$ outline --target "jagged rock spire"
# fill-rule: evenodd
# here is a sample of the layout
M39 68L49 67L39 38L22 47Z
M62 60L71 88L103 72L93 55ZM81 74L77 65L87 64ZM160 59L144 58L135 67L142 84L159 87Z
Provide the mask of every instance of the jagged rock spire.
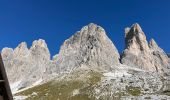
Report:
M82 66L87 66L90 68L105 69L110 69L115 66L119 64L119 54L116 48L112 42L107 36L105 30L101 27L95 24L91 23L90 24L84 27L78 32L65 41L64 43L61 47L60 51L57 57L57 62L62 70L68 70L76 68Z
M124 51L123 52L121 60L122 63L130 66L138 68L149 71L153 71L162 72L165 67L166 69L168 65L169 67L169 60L167 56L164 52L157 44L154 40L155 39L151 39L150 43L148 44L146 37L146 36L142 30L139 24L135 23L137 24L133 24L131 28L126 28L125 31L125 46L126 46Z
M55 63L53 63L50 59L50 54L46 43L45 40L39 39L40 40L35 40L32 44L32 46L28 50L26 42L23 42L18 45L14 50L10 48L4 48L2 51L2 55L6 69L9 80L11 84L17 82L18 82L18 86L16 86L19 90L19 88L23 88L29 86L30 86L37 81L43 81L43 79L50 79L49 78L49 77L47 78L47 76L52 74L53 70L53 68L55 72L57 69Z
M39 46L40 47L47 48L47 45L45 41L46 40L41 39L33 41L32 46L33 47Z
M46 43L45 40L40 39L38 40L33 41L32 45L30 49L30 53L35 56L36 59L37 59L36 57L38 57L38 59L42 59L50 60L50 53Z
M131 26L131 28L125 29L125 50L123 52L121 62L124 64L134 67L146 70L150 70L154 71L155 69L155 68L152 64L149 59L151 58L149 57L150 53L148 43L146 39L146 37L139 24L136 23Z
M17 57L23 57L29 54L29 49L28 51L27 43L25 42L21 42L14 50L14 56Z
M129 49L127 50L132 51L132 53L137 55L142 52L144 52L144 53L148 51L149 50L148 43L146 39L146 37L139 24L135 23L136 24L133 24L131 28L126 28L125 31L125 43L126 49Z
M126 38L128 34L129 36L130 32L131 34L135 34L142 33L144 35L142 30L139 24L137 23L133 24L130 29L128 26L126 29L125 27L125 36Z
M155 49L159 48L159 47L153 38L152 38L149 43L150 48L155 48Z
M3 47L1 54L3 58L3 60L11 60L9 59L13 58L13 50L14 49L5 47L4 49Z

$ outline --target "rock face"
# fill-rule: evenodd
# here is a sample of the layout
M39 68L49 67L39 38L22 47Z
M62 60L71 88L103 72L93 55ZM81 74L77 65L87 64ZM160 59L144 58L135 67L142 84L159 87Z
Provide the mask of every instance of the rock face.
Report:
M30 49L27 48L27 44L24 42L23 42L17 46L14 50L10 48L4 48L2 51L2 57L6 68L7 74L9 78L10 84L18 84L13 87L12 85L12 89L15 88L23 88L31 85L36 84L37 81L40 82L44 80L47 76L48 75L53 74L49 72L52 68L56 67L55 63L53 63L50 59L50 54L47 46L44 40L41 39L37 41L34 41Z
M159 72L161 70L164 72L166 72L168 68L169 71L170 67L170 61L167 55L163 50L164 49L161 49L153 39L151 39L150 44L149 44L152 55L153 55L154 63L155 66L157 71ZM160 66L162 66L162 70L161 67Z
M126 46L124 51L123 52L121 62L124 64L134 67L149 71L155 71L160 72L164 71L164 68L168 68L169 64L169 60L167 55L164 52L157 44L152 38L150 42L150 43L147 42L146 37L144 33L139 25L140 24L135 24L130 28L126 28L125 31L125 44Z
M62 45L59 53L56 58L57 58L56 61L59 66L61 71L65 71L67 72L72 70L78 67L85 66L87 66L91 68L96 68L102 70L108 70L116 67L119 63L119 54L116 48L112 42L107 36L106 33L102 27L98 26L95 24L92 23L87 26L83 27L81 30L76 33L71 37L65 41L63 45Z
M79 99L98 100L126 100L137 99L141 100L150 98L151 99L165 99L170 100L170 62L168 57L165 53L157 44L152 38L149 43L148 43L145 35L141 28L138 24L134 24L131 28L125 28L125 39L126 47L123 53L120 58L118 51L112 42L107 36L105 30L101 27L95 24L91 23L83 28L65 41L61 47L59 54L55 55L51 61L50 57L50 53L48 49L47 45L43 39L35 40L29 49L24 41L14 49L10 48L4 48L2 51L2 55L5 66L13 92L15 93L15 90L32 86L36 86L29 89L16 94L17 95L22 95L27 96L29 100L40 99L48 100L59 99L68 99L75 100ZM46 84L39 85L39 83L44 83Z

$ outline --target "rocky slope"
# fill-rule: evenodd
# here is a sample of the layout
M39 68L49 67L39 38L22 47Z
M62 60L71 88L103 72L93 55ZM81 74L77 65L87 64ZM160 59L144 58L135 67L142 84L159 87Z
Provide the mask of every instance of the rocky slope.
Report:
M26 88L33 85L32 87L18 91L15 95L16 100L18 97L22 96L22 99L35 100L103 100L128 100L135 99L139 100L148 99L166 99L170 99L170 79L169 58L153 39L148 43L145 35L141 28L138 24L134 24L131 28L125 28L125 39L126 47L121 56L121 58L116 48L112 42L107 36L105 30L101 27L95 24L91 23L83 28L68 39L64 42L60 49L60 53L54 56L53 60L50 60L50 56L49 51L46 44L44 40L34 41L30 49L27 48L26 43L22 43L16 48L14 50L10 48L6 48L2 50L2 54L5 65L9 79L11 84L13 83L17 84L17 88Z
M156 73L148 72L143 71L138 69L132 69L126 66L120 66L118 67L123 69L118 71L101 72L93 70L86 68L79 68L66 75L58 77L55 79L44 84L38 85L32 88L22 91L18 92L20 93L15 94L16 97L21 96L25 96L26 100L37 100L41 99L46 100L134 100L132 99L139 100L149 99L154 100L161 100L159 99L169 100L170 98L170 91L169 93L170 85L170 81L169 76L162 76Z

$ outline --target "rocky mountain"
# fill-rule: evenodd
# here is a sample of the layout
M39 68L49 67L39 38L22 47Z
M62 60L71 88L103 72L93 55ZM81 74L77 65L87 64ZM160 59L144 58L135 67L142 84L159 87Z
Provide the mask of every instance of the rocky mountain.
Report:
M71 37L65 41L63 45L62 45L59 53L57 56L57 57L56 61L60 68L61 72L65 71L67 72L82 66L88 66L89 68L103 70L111 70L112 68L116 69L119 64L119 55L118 51L112 42L107 36L105 31L102 27L98 26L95 24L92 23L87 26L83 27L81 30L76 33ZM108 48L110 49L105 49Z
M28 50L25 42L21 43L18 47L13 50L12 48L4 48L2 51L2 55L8 76L10 81L11 87L18 87L15 89L22 89L14 93L14 95L16 100L75 100L126 100L137 99L135 100L151 99L155 100L156 99L170 99L170 73L169 64L170 60L163 50L157 44L152 38L148 44L146 37L139 24L135 24L130 28L125 28L125 44L126 46L120 58L118 51L112 42L107 36L105 31L102 27L92 23L83 28L68 39L64 42L60 49L59 53L53 57L53 60L50 59L50 54L47 45L44 40L34 41L32 45Z
M169 59L165 52L160 48L154 40L155 39L151 39L151 40L148 44L146 37L144 33L139 25L140 24L135 24L130 28L126 28L125 31L125 44L126 46L124 51L123 52L121 61L123 64L131 66L137 68L144 69L142 70L155 71L160 72L160 73L167 69L170 65Z
M38 83L36 82L41 82L47 78L45 77L49 75L52 76L50 72L51 69L56 67L55 63L54 62L50 60L50 54L46 44L45 41L40 39L39 41L35 40L32 45L30 49L28 49L27 44L24 42L23 42L16 47L15 49L9 48L4 48L2 51L2 56L7 73L8 77L9 77L9 81L11 85L12 90L15 91L22 88L25 88L32 85Z

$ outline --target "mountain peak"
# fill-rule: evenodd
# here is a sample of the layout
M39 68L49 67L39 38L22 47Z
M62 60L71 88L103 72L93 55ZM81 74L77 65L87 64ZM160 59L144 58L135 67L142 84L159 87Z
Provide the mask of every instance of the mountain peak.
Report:
M27 55L28 55L29 49L28 51L27 43L25 42L21 42L14 50L14 56L17 57L23 57Z
M21 81L16 87L17 87L17 89L24 87L30 86L36 82L37 81L43 78L44 80L47 76L47 75L51 74L53 70L52 69L52 68L56 68L55 66L50 59L50 53L48 49L47 45L44 40L40 39L39 40L35 40L32 44L31 48L29 49L28 50L26 42L21 42L14 50L10 48L4 48L2 51L2 57L4 61L5 66L7 66L6 70L7 70L10 83L13 83Z
M168 72L170 61L168 57L161 48L159 48L155 41L151 39L150 43L147 42L146 37L139 24L135 23L129 28L125 28L125 37L126 47L120 59L119 53L114 45L107 35L104 29L96 24L90 23L72 36L64 42L60 49L59 53L53 57L53 62L50 58L50 53L47 46L45 40L40 39L33 42L30 49L27 48L27 44L23 42L17 46L14 50L10 48L4 48L2 51L2 55L4 63L9 79L13 92L16 90L31 87L35 95L32 95L32 93L25 95L28 99L35 98L44 98L37 94L47 95L44 97L46 98L54 96L54 99L59 97L60 98L67 97L64 99L73 99L78 97L82 97L92 96L92 99L107 99L108 94L110 99L116 98L121 99L119 94L115 95L119 92L123 93L129 96L127 99L133 96L142 95L142 99L144 95L155 94L154 99L159 90L162 94L168 90L169 76ZM55 80L55 86L50 87L50 93L46 93L45 89L47 88L39 89L44 86L49 87ZM140 92L136 95L131 94L133 93L128 92L131 88ZM68 86L62 90L57 86ZM53 92L59 93L59 95L50 95ZM24 92L21 90L18 95L23 94ZM86 94L87 87L92 93L88 91ZM70 90L65 94L65 89ZM111 95L116 97L111 97L109 93L113 93ZM84 90L86 91L79 91L79 89ZM75 96L70 96L71 93ZM41 83L45 83L44 85Z
M21 42L18 46L18 48L27 48L27 43L25 42Z
M93 23L89 23L87 26L91 27L92 26L99 26L97 24Z
M13 56L13 51L15 51L11 48L8 48L6 47L2 49L1 54L3 58L3 60L8 60L12 58Z
M41 57L38 59L45 59L50 60L50 53L47 45L45 41L46 40L41 39L33 41L32 45L30 49L31 54L36 57Z
M159 48L159 47L153 38L152 38L149 43L149 46L152 48Z
M46 40L41 39L33 41L32 47L38 47L36 46L40 47L47 48L47 45L45 41Z
M162 72L162 69L167 67L168 65L169 67L168 61L169 61L167 56L165 55L164 51L160 48L158 46L154 39L151 39L150 43L148 44L146 37L139 24L135 23L136 24L133 24L131 28L126 28L125 31L125 43L126 47L124 51L123 52L121 61L122 63L130 66L139 68L145 70L149 71L153 71ZM162 64L162 65L159 63L157 62L161 62Z
M128 48L130 52L131 51L135 53L137 56L140 52L144 52L142 51L147 52L149 50L148 41L147 43L146 37L139 24L135 23L137 24L134 24L130 27L132 28L126 28L125 31L125 45L127 50Z
M134 24L130 27L125 28L125 38L128 34L129 36L129 32L130 33L136 34L143 33L141 26L137 23Z
M109 38L107 36L103 28L95 24L92 23L82 28L81 31L78 32L65 41L61 48L59 53L57 57L58 58L57 61L62 69L67 70L69 70L73 68L82 66L83 65L88 66L94 68L104 69L108 69L119 64L119 54L116 48Z
M134 23L136 24L133 24L131 28L135 30L135 31L142 32L143 32L141 27L138 23Z
M89 35L100 34L98 33L102 34L102 32L104 36L105 31L102 27L96 24L92 23L91 23L89 24L88 25L83 27L80 32L80 33L85 34L91 34Z
M154 71L155 69L153 65L147 59L149 59L150 49L148 45L148 43L146 39L146 37L139 24L136 23L132 25L131 28L126 28L125 31L125 46L126 46L124 51L123 52L121 61L122 63L130 66L135 67L146 70L150 70Z

